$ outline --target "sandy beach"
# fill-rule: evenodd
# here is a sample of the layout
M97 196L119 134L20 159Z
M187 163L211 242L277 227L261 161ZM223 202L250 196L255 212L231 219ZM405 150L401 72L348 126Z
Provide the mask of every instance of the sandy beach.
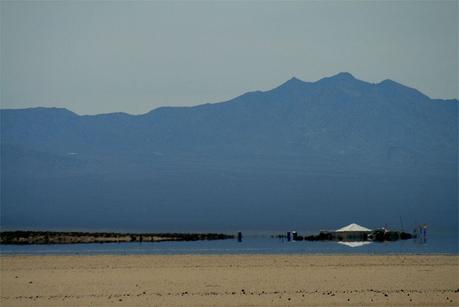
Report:
M1 306L208 306L383 306L457 306L459 302L459 256L397 256L285 255L213 255L209 256L193 255L161 256L151 255L99 256L1 256Z

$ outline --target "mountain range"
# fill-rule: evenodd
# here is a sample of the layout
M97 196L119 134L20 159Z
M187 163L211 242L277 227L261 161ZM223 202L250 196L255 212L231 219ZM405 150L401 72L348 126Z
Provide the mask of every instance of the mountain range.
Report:
M228 101L187 107L161 107L141 115L118 113L94 115L79 115L61 108L0 109L1 131L1 224L4 229L102 229L135 231L264 230L333 228L354 221L374 227L392 223L399 227L400 216L411 226L417 222L424 222L448 231L457 229L458 100L431 99L417 90L389 80L374 84L359 80L347 72L313 82L306 82L293 78L271 90L249 92Z

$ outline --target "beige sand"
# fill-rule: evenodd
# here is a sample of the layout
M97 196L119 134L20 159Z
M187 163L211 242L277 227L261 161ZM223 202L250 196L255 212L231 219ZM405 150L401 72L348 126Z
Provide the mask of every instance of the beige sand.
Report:
M1 306L215 306L268 306L272 305L307 306L459 306L459 256L285 256L268 255L208 256L186 255L179 256L1 256Z

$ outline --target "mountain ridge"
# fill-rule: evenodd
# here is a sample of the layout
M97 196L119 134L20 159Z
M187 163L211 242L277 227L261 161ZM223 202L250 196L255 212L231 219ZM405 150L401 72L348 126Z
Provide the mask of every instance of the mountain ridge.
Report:
M1 180L2 224L10 228L51 227L116 227L174 231L201 229L216 230L258 228L302 228L305 222L312 227L325 228L357 219L380 225L379 219L389 220L403 216L450 229L457 228L457 189L458 101L432 99L415 90L392 81L385 81L375 84L359 80L346 72L314 82L306 82L293 78L270 90L249 92L223 102L184 107L161 107L140 115L117 113L82 115L60 108L43 108L16 110L0 110Z
M391 79L385 79L376 83L367 82L356 78L349 72L341 72L329 77L324 77L315 81L304 81L294 76L283 83L271 89L265 91L257 90L249 91L240 95L225 101L201 103L196 105L188 106L160 106L143 113L137 114L133 114L121 111L104 113L90 114L79 114L74 111L64 107L45 107L41 106L21 108L0 108L0 111L48 110L64 111L64 110L72 113L78 116L86 116L117 115L142 116L153 112L158 109L167 108L175 109L176 108L191 108L217 104L226 103L245 95L264 93L270 92L280 88L294 84L300 84L301 86L314 84L328 80L337 80L356 81L364 83L368 85L377 86L387 85L392 86L400 86L404 88L413 90L432 100L458 103L459 99L455 98L444 99L440 98L432 98L427 96L427 95L416 89L405 85Z

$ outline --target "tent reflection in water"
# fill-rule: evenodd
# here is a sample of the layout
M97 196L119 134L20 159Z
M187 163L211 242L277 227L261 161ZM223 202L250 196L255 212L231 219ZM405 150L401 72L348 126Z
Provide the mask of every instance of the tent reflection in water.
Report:
M373 242L369 241L354 241L350 242L338 241L337 243L339 244L346 245L346 246L354 248L355 247L359 247L371 244Z
M333 233L334 238L339 241L367 241L368 239L368 235L371 231L371 229L369 229L360 225L353 223L351 224L336 230Z

